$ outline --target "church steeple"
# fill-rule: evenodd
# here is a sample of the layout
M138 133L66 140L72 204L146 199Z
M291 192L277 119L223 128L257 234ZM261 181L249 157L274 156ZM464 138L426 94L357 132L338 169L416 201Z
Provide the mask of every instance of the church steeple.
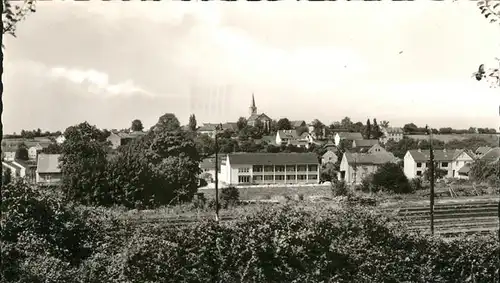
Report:
M257 114L257 108L255 102L254 94L252 92L252 100L250 108L250 115L254 115Z

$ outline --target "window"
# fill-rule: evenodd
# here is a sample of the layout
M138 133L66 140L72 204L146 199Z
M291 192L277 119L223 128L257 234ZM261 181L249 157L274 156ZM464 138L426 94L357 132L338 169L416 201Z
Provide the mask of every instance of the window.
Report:
M422 167L422 163L420 162L418 162L417 165L418 168L421 168Z
M418 176L422 176L422 171L417 171L416 174Z
M256 181L262 181L263 179L263 177L259 175L255 176L253 176L253 180Z
M263 166L258 165L254 165L252 169L254 173L255 172L262 172L263 170Z
M284 172L285 170L285 166L281 165L276 165L275 168L275 172Z
M289 172L295 172L296 170L296 166L294 165L290 165L286 166L286 171Z
M319 176L315 175L309 175L308 178L310 180L317 180L318 178L317 177Z
M307 179L307 175L298 175L297 178L299 180L306 180Z
M288 180L296 180L296 176L294 175L287 175L286 178Z
M249 172L249 168L239 168L238 171L238 173L248 173Z
M442 167L448 167L448 162L442 162Z
M238 178L238 182L241 183L250 183L250 176L239 176Z
M268 166L264 166L264 172L272 172L274 171L274 167L272 166L266 165Z
M285 176L283 175L275 175L275 180L285 180Z
M305 165L298 165L297 167L297 171L299 171L303 172L307 171L307 166Z
M309 165L308 167L309 171L313 171L313 172L318 170L318 166L316 165Z
M274 180L274 176L272 175L265 175L264 178L265 181L273 181Z

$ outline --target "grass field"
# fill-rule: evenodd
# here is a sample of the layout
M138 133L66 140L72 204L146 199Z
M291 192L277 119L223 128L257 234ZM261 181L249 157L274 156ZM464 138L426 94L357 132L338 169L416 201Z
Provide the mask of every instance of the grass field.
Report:
M453 140L460 140L458 141L464 140L470 138L480 138L485 140L489 142L494 146L498 145L498 139L499 139L496 134L435 134L437 135L433 135L433 139L441 141L447 143ZM428 140L430 136L426 135L408 135L409 138L419 140Z
M271 199L278 200L283 200L287 198L298 198L301 196L305 199L311 196L331 196L331 185L321 185L317 185L307 186L279 186L273 187L271 186L247 187L238 188L240 195L240 200L267 200ZM198 191L204 194L207 199L211 199L215 198L215 189L204 189Z

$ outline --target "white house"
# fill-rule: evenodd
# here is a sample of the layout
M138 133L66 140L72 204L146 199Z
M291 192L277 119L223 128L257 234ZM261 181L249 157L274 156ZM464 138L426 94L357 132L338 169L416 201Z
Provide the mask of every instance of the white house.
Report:
M6 169L7 168L11 170L11 176L13 179L16 178L24 178L26 175L26 167L19 163L15 161L2 161L2 165L3 169Z
M442 169L447 171L446 178L462 178L458 171L466 164L473 162L473 157L464 150L448 150L444 149L442 150L434 150L434 159L437 164L436 168ZM410 150L405 154L404 161L404 174L410 179L423 176L425 171L428 167L428 164L430 160L430 154L429 150L423 150L420 149L416 150Z
M299 139L298 138L297 131L295 130L278 130L276 134L276 144L279 145L287 145L290 141Z
M338 132L336 133L335 134L334 141L336 146L340 146L339 145L342 140L354 141L355 140L363 140L363 137L361 133L353 132Z
M385 143L390 140L392 140L396 142L398 142L403 139L403 129L398 127L389 127L387 128L381 128L381 130L383 134L383 136L379 139L381 143Z
M28 155L29 159L36 159L38 154L43 148L40 144L37 144L28 148Z
M340 166L340 173L338 177L340 181L344 181L348 184L360 184L363 179L367 176L376 172L380 166L386 163L396 163L397 161L396 157L392 153L385 151L377 151L372 153L355 153L345 152L342 158Z
M328 150L327 152L323 154L321 162L323 164L330 163L334 163L334 164L338 161L338 157L336 153L332 150Z
M278 184L310 184L319 182L319 161L315 153L234 153L228 155L222 160L220 178L221 182L230 185L247 185Z
M65 139L66 140L64 136L65 135L59 135L55 140L57 144L61 144L64 143Z
M54 185L60 183L62 176L61 170L59 166L59 162L60 154L39 154L38 156L36 172L36 183L43 185Z

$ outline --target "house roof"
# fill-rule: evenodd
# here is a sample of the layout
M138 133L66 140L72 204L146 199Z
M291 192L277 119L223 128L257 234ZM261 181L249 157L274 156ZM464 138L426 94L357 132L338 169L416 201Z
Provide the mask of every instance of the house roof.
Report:
M311 135L307 132L304 132L298 137L301 139L306 139Z
M387 131L387 133L399 134L403 134L403 129L399 127L389 127L384 130Z
M292 121L290 122L292 127L297 128L295 127L300 127L304 125L307 125L305 121L303 120L294 120L296 121Z
M334 151L328 150L330 151L325 152L322 156L323 157L327 156L328 155L332 155L337 156Z
M313 153L234 153L228 155L230 162L230 164L235 165L284 165L307 164L317 164L319 163L317 155Z
M451 161L455 159L461 154L466 151L458 149L454 149L456 150L434 150L434 160L437 161ZM420 162L426 162L430 160L430 151L428 150L409 150L409 152L412 156L415 161Z
M468 174L471 168L469 163L465 164L462 168L458 170L458 174L463 175L468 175Z
M21 169L23 169L22 167L17 164L16 164L11 161L2 161L2 165L3 167L7 167L11 169L11 170L14 169L14 171L18 174L20 173Z
M337 132L337 133L341 139L352 140L362 140L363 138L362 134L357 132Z
M223 124L222 125L222 129L225 130L233 130L233 131L237 129L237 123L233 122L228 122Z
M348 164L352 164L354 163L358 164L377 165L384 164L390 162L394 163L398 161L397 160L396 158L392 153L388 152L365 153L354 153L346 152L345 154Z
M273 136L262 136L262 139L261 137L260 142L266 142L267 144L271 144L275 145L276 141L276 138Z
M249 122L253 122L258 119L264 119L271 120L266 114L262 113L260 114L254 114L250 116L247 120Z
M475 154L481 156L485 154L493 148L487 146L485 147L480 147L476 149Z
M500 157L500 147L496 147L491 149L483 155L481 155L483 156L479 159L482 160L490 162L496 162Z
M200 168L203 169L215 169L215 158L216 157L212 156L202 160L200 163ZM218 158L219 159L218 166L220 170L221 163L225 156L223 155L219 155Z
M198 131L215 131L218 124L206 123L204 123L200 128L199 126Z
M59 154L40 154L39 156L38 154L37 171L39 173L60 173L61 171L60 167L59 166L59 159L61 155Z
M297 132L294 130L279 130L277 133L281 139L285 138L286 139L297 139L298 137Z
M354 140L353 142L355 143L356 147L371 147L377 144L379 144L379 141L375 139L368 139L370 140L364 139L360 139L358 140Z

